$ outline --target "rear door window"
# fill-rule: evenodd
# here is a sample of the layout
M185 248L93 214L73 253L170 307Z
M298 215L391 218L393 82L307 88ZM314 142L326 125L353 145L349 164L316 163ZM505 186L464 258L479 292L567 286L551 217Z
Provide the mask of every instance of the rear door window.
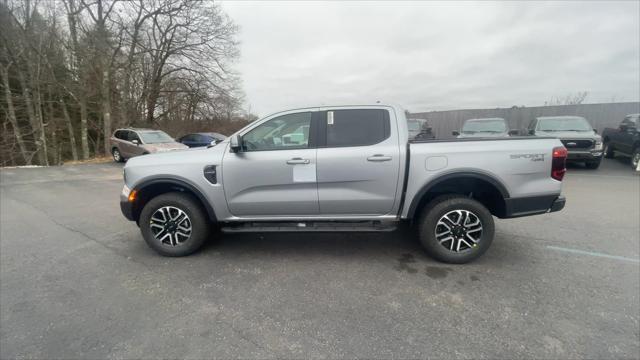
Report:
M118 139L123 140L127 140L127 131L125 130L118 130L117 132L116 130L115 137Z
M333 147L364 146L380 143L390 136L390 127L388 111L379 109L354 109L352 110L339 110L327 111L326 116L326 147Z

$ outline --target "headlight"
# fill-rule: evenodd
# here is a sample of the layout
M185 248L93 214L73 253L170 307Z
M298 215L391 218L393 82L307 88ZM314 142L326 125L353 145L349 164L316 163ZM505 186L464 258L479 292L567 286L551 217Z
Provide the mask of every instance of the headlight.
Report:
M596 141L595 146L593 150L599 151L603 150L603 145L602 141Z

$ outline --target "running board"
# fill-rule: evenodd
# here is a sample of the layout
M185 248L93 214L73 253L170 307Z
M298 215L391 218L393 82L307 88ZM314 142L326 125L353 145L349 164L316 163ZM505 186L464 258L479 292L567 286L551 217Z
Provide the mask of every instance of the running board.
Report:
M368 221L350 222L314 222L309 221L305 222L264 222L228 223L221 227L221 231L228 233L265 232L387 232L394 231L397 227L395 222Z

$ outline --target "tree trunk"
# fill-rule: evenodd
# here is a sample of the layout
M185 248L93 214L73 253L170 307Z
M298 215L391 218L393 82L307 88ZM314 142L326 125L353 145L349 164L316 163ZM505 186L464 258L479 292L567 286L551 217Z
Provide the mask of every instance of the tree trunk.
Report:
M78 156L75 137L74 132L73 125L70 117L65 103L62 97L59 101L63 111L63 115L65 120L69 137L72 156L73 160L76 161L78 160Z
M22 71L18 70L18 76L22 90L23 97L27 114L34 136L36 147L36 153L38 157L38 165L45 165L47 162L43 152L41 150L43 144L39 141L40 135L39 137L40 128L36 116L32 99L29 86Z
M80 129L81 137L82 159L86 161L89 157L88 131L88 119L87 100L85 94L81 93L80 98Z
M52 161L54 165L60 165L59 150L58 152L59 144L57 134L58 126L55 115L54 102L54 96L51 85L47 86L49 98L47 104L48 114L48 119L47 124L49 132L51 135L51 145L53 152L51 155Z
M2 67L1 72L2 80L5 91L5 99L7 103L8 113L9 120L14 130L14 132L21 154L21 155L24 160L26 165L31 165L31 157L27 153L26 146L23 139L20 128L19 128L16 116L14 104L9 82L8 68Z
M111 134L111 130L112 126L111 121L111 107L110 84L110 79L109 74L108 65L106 65L103 71L102 88L102 96L103 118L103 136L104 154L107 155L110 153L110 145L109 141Z
M34 79L35 80L34 95L35 106L35 110L37 125L37 133L36 133L42 152L42 156L44 160L44 164L41 163L41 165L49 166L48 150L43 111L42 110L42 93L40 90L40 83L38 79Z

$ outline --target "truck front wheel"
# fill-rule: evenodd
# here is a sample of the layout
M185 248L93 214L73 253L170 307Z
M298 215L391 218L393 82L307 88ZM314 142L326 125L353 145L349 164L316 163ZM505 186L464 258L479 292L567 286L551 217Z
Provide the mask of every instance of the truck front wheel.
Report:
M188 255L196 251L203 245L209 234L210 225L205 212L200 205L193 197L183 193L173 192L159 195L150 200L144 207L140 215L139 224L142 234L147 244L161 255L175 257Z
M436 198L426 205L421 214L418 231L420 241L429 255L440 261L448 263L467 263L482 255L490 246L494 236L494 222L491 214L488 209L479 202L470 198L457 195L444 195Z

